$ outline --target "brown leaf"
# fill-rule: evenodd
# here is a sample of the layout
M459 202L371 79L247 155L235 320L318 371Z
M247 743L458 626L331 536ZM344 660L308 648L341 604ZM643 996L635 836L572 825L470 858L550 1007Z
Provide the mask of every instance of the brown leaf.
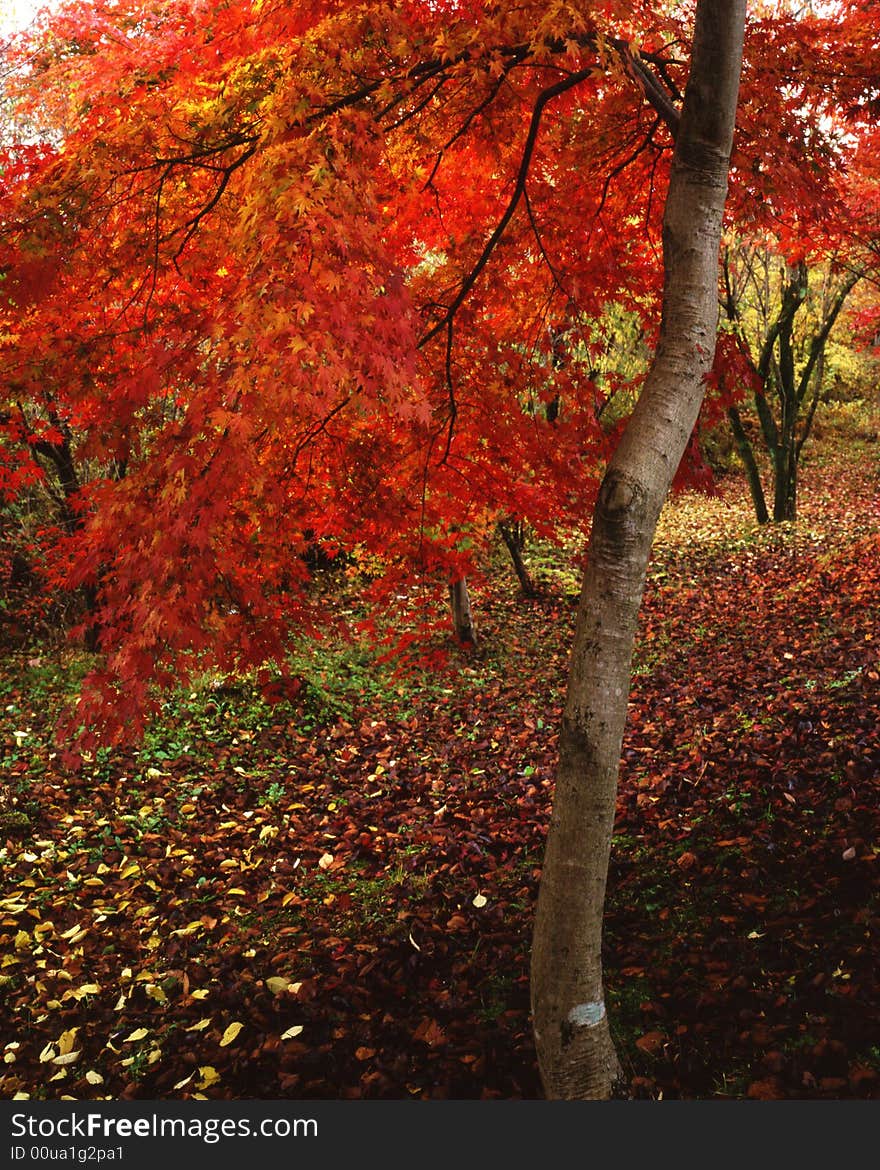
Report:
M661 1031L653 1031L643 1035L635 1041L636 1046L642 1051L651 1054L657 1053L666 1041L666 1036Z
M413 1039L421 1041L432 1047L445 1043L446 1039L445 1034L437 1021L426 1017L421 1022L413 1034Z
M775 1078L753 1081L748 1087L747 1092L747 1098L754 1100L775 1100L784 1098L784 1094L780 1089L778 1082Z

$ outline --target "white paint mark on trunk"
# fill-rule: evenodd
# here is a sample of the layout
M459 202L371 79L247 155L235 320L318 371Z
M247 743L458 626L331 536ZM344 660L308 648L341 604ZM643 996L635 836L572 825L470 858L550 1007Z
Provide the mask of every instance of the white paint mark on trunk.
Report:
M590 1028L598 1026L605 1017L606 1013L604 1002L600 1000L582 1004L576 1006L568 1013L567 1020L573 1026L579 1028L585 1027Z

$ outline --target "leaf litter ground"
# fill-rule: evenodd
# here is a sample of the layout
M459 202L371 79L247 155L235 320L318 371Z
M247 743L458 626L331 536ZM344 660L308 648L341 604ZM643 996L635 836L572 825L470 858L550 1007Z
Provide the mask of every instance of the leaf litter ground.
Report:
M46 647L10 650L3 664L0 944L1 1091L6 1098L533 1098L540 1095L528 1014L528 949L552 785L561 697L574 611L574 575L561 553L538 600L524 601L498 566L473 592L482 644L421 678L396 677L361 651L331 646L302 662L306 684L296 703L267 706L248 685L212 686L174 699L137 753L100 753L79 775L62 771L50 743L52 714L82 662ZM605 962L610 1010L631 1096L652 1098L880 1098L880 1001L876 957L880 915L880 755L877 615L880 604L880 473L876 447L863 446L856 464L817 459L806 471L799 526L758 532L735 476L716 499L682 496L665 510L647 589L624 756L609 889Z

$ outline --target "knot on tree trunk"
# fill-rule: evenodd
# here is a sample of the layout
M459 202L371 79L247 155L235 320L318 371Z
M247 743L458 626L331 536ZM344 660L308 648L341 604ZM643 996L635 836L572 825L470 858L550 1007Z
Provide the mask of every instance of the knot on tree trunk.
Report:
M607 473L601 487L597 503L609 520L619 520L629 514L636 514L647 497L647 491L637 480L619 469L612 468Z

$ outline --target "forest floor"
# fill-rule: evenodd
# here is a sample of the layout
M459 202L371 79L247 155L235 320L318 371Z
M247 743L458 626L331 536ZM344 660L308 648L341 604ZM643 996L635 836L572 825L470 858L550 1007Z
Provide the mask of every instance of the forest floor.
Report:
M171 697L137 751L100 751L80 773L64 771L52 740L53 718L84 668L83 655L44 643L6 647L0 666L0 1036L2 1097L39 1099L532 1098L540 1096L528 1010L528 959L532 917L548 817L578 574L569 556L544 552L535 566L543 593L523 599L500 554L472 593L481 644L429 672L398 674L365 645L337 640L298 654L303 687L296 701L269 706L248 682L212 684ZM804 467L799 524L758 530L739 474L724 477L717 497L680 496L666 507L649 574L624 753L608 895L605 964L609 1012L631 1096L638 1098L878 1099L880 1090L880 442L844 411L826 424Z

